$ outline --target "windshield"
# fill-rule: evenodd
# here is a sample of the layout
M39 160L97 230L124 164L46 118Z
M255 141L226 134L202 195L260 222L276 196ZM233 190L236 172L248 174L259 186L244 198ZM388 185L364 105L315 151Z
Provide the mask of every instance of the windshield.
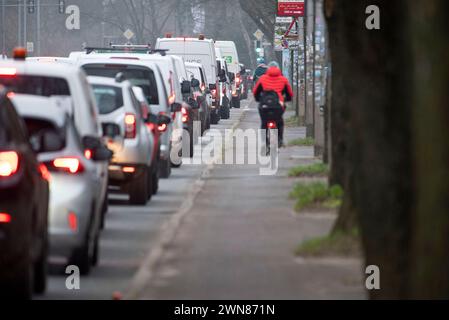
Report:
M4 77L0 76L0 84L5 86L11 91L21 94L26 94L42 96L46 97L55 96L71 96L69 86L66 80L62 78L41 76L20 75L22 76L10 77Z
M151 69L137 66L113 64L89 64L82 67L89 76L95 76L111 78L115 78L120 73L124 74L125 79L131 82L133 86L138 86L143 90L149 104L159 104L159 100L157 87L157 83L155 79L154 73Z
M118 87L103 85L93 85L92 87L97 104L99 112L102 115L111 113L124 106L122 89Z

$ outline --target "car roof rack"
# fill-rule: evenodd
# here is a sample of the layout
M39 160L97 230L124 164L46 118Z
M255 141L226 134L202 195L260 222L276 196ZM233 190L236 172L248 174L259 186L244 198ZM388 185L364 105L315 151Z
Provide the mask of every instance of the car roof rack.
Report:
M151 44L145 45L136 45L128 44L120 45L110 44L110 47L85 47L84 50L86 50L86 54L90 54L94 52L105 53L130 53L153 54L159 54L165 57L168 50L164 49L152 49Z

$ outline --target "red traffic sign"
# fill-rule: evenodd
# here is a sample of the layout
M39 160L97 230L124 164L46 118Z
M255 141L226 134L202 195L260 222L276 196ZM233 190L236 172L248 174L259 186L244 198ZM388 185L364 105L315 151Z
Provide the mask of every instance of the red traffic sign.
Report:
M301 17L303 17L305 13L305 0L278 0L278 16Z

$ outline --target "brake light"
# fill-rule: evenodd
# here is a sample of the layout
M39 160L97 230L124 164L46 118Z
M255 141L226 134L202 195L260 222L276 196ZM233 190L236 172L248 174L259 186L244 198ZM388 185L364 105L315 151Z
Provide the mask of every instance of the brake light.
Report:
M136 169L133 167L123 167L122 170L125 173L129 173L131 174L136 172Z
M236 77L236 82L237 86L239 86L241 82L241 78L240 77Z
M158 127L158 131L162 133L166 131L168 127L167 124L163 124L159 126Z
M13 151L8 151L6 152L0 152L0 177L9 177L17 173L19 166L19 154Z
M45 164L40 164L39 167L39 171L43 179L47 181L50 181L51 176L50 173L47 168Z
M92 150L88 149L86 149L84 153L84 155L87 160L91 160L93 155L93 154Z
M213 98L215 99L217 95L217 90L216 89L212 89L211 92Z
M132 139L136 138L136 117L134 114L128 113L125 116L125 139Z
M65 158L61 158L55 159L52 163L52 167L49 169L53 169L66 172L68 173L75 174L80 173L84 171L84 168L80 160L76 158L72 158L69 157Z
M68 217L68 223L69 227L73 232L77 232L78 230L78 219L77 215L73 212L69 212Z
M201 90L204 91L205 91L206 87L204 83L202 83L201 86Z
M148 130L149 130L149 131L154 133L155 129L155 124L151 123L147 123L146 125Z
M277 126L276 122L271 121L269 122L268 123L268 128L271 129L276 129L277 127Z
M17 74L17 69L13 67L0 67L0 76L16 76Z
M189 120L189 118L187 110L184 106L182 109L182 121L183 123L187 123Z
M0 213L0 223L10 223L11 221L11 216L7 213Z
M169 105L171 105L175 103L176 95L173 93L168 99Z

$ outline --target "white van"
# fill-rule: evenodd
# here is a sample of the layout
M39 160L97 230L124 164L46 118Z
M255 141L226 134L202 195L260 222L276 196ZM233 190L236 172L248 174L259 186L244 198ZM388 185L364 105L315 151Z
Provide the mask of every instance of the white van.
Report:
M168 50L167 55L175 55L183 57L185 62L192 62L202 64L206 71L209 85L216 85L217 79L215 45L213 39L205 39L201 38L158 38L156 45L156 49L161 49Z
M240 74L240 65L239 58L236 46L234 42L232 41L215 41L215 46L220 49L222 56L226 61L228 65L229 72L233 72L236 76Z
M220 49L221 52L224 59L227 63L229 72L234 74L234 78L230 80L232 80L232 100L231 105L235 108L240 108L241 92L241 84L242 84L240 72L241 70L237 49L235 43L232 41L216 41L215 46Z

